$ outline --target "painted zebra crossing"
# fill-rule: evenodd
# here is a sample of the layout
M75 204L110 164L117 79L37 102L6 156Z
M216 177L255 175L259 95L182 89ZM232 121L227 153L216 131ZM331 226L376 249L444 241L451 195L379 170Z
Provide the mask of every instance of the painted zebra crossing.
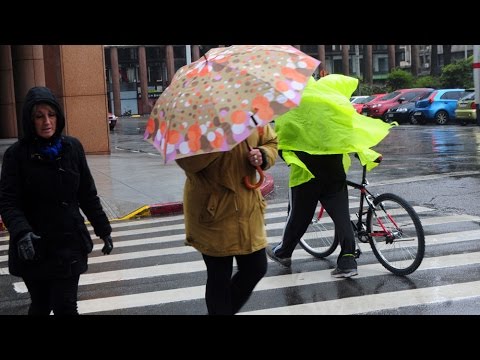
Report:
M334 265L338 251L324 259L315 259L299 247L294 251L292 268L287 270L270 261L267 274L260 282L239 315L260 314L354 314L414 312L420 307L452 306L455 302L479 301L480 297L480 217L463 214L446 214L432 208L415 206L425 229L426 241L426 255L419 269L408 277L396 277L380 265L374 256L368 244L361 244L362 254L358 261L359 276L349 280L332 278L330 272ZM83 314L149 314L153 315L180 314L206 315L204 297L206 276L205 267L200 254L194 249L183 244L184 236L183 215L167 217L145 219L112 223L115 248L111 255L103 256L100 251L102 246L101 241L97 240L89 261L89 271L80 277L78 311ZM8 234L3 232L0 236L0 286L7 289L1 293L7 294L18 307L18 312L23 314L28 303L28 294L24 283L19 278L8 275L7 250ZM268 204L265 220L269 243L280 242L286 215L287 202L273 202ZM357 204L353 198L350 205L353 218ZM0 312L7 312L6 305L2 305Z

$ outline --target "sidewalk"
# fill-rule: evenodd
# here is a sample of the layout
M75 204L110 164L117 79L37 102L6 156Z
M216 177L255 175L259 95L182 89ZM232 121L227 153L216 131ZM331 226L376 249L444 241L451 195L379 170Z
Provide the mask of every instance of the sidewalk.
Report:
M146 153L135 153L128 151L120 152L116 151L110 155L88 155L87 158L91 171L96 183L98 192L105 210L110 219L117 219L124 220L137 217L166 215L183 212L183 188L186 177L182 169L174 163L164 165L160 156L153 155ZM264 196L273 191L274 185L272 176L267 174L261 189Z
M183 212L183 189L185 178L183 170L174 163L164 165L160 156L151 145L142 140L140 135L133 141L138 142L137 146L151 150L152 153L120 148L112 140L111 155L87 155L87 160L96 183L98 194L109 219L114 220L125 220L139 217L168 215ZM274 190L274 185L272 175L266 174L266 178L261 188L262 194L265 196ZM14 143L17 139L0 139L0 164L7 147ZM0 230L3 226L0 220ZM115 135L112 131L111 137Z

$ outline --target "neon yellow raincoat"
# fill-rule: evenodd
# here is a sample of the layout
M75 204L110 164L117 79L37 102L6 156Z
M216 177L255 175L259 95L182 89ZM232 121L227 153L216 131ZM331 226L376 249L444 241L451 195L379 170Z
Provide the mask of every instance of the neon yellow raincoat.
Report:
M379 164L373 162L381 155L370 148L376 145L388 135L389 131L396 123L388 124L379 119L372 118L358 114L348 99L358 86L358 79L338 74L331 74L316 81L311 77L303 93L300 105L277 118L275 122L275 128L278 138L278 149L282 151L282 156L291 169L290 174L289 186L293 187L309 181L314 176L292 150L302 151L313 155L338 154L343 154L343 163L346 174L351 164L349 153L358 153L362 165L366 165L369 171Z

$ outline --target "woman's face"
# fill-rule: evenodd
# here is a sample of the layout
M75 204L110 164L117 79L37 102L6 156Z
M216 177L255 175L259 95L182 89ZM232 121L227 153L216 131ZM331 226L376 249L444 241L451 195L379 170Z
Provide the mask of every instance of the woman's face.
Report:
M36 134L40 137L47 139L53 136L56 130L57 122L57 117L56 112L53 107L47 104L37 104L34 108L33 114L33 118Z

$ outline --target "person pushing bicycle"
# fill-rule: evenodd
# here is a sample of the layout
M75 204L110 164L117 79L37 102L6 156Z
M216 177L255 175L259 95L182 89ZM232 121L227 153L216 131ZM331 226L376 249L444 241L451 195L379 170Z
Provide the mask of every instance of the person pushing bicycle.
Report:
M361 161L370 170L377 165L373 161L381 155L369 148L376 145L387 135L389 130L394 124L387 124L380 120L366 117L357 113L348 100L358 85L358 79L341 75L331 74L316 81L312 78L305 89L299 106L276 119L275 128L278 138L279 155L290 166L289 191L289 211L281 242L274 247L268 246L266 250L267 256L284 267L290 267L292 253L309 226L319 200L333 221L335 225L335 235L341 248L335 269L331 272L331 276L347 278L358 275L357 265L355 257L355 238L350 219L346 174L350 165L349 153L357 152Z

